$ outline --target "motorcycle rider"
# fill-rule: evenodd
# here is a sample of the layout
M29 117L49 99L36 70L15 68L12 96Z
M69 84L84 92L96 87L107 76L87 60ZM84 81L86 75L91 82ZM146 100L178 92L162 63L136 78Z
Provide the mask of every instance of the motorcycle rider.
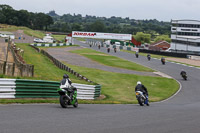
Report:
M148 54L147 55L148 60L150 60L151 56L152 55Z
M164 65L165 62L165 58L163 57L161 57L161 61Z
M135 55L137 59L139 55L137 51L135 54Z
M182 77L186 75L186 71L185 71L182 69L180 74Z
M71 83L72 84L71 80L70 80L68 75L66 74L64 74L63 77L62 81L60 83L60 88L64 89L70 93L70 97L72 101L74 91L75 90L71 89L72 87Z
M98 49L100 49L101 45L100 47L100 43L98 46Z
M138 80L136 87L135 88L135 92L138 91L144 92L143 93L146 98L145 104L148 106L149 106L148 99L148 92L146 87L139 81Z
M108 54L110 52L110 48L108 46L107 50Z
M117 48L115 46L114 50L115 54L117 52Z

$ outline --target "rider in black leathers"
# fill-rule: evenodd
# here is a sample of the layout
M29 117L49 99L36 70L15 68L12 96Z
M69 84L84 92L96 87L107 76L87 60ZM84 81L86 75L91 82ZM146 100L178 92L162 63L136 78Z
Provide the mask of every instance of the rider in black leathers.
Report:
M66 74L64 74L63 77L62 81L60 83L61 88L62 88L69 92L70 93L70 97L72 100L73 96L73 92L74 93L73 89L70 88L72 88L71 84L72 84L71 80L70 80L68 75Z
M137 85L135 88L135 92L138 91L144 92L143 93L146 98L147 98L147 103L146 101L147 106L149 106L148 99L148 92L146 87L139 81L138 80Z
M187 75L185 70L184 72L183 68L180 74L186 81L187 79Z
M165 58L163 57L161 57L161 61L164 66L165 63Z
M147 59L150 60L151 59L151 55L149 54L147 54Z
M181 73L180 74L181 76L186 75L186 72L182 69Z

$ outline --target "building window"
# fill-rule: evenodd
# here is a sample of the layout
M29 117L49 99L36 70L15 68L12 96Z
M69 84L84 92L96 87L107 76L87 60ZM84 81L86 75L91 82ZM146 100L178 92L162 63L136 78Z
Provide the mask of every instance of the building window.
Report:
M195 28L200 28L200 25L196 24L180 24L172 23L172 26L175 27L182 27Z
M183 31L191 31L191 29L180 29Z
M200 36L200 33L187 32L177 32L177 35L190 36Z
M178 40L172 39L172 41L170 42L175 43L179 43L185 45L198 46L200 46L200 43L187 41Z

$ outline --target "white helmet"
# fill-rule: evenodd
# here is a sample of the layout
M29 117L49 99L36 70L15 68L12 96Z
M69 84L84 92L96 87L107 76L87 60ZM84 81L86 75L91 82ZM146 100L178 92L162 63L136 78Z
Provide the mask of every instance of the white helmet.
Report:
M140 80L139 82L138 80L137 85L141 84Z

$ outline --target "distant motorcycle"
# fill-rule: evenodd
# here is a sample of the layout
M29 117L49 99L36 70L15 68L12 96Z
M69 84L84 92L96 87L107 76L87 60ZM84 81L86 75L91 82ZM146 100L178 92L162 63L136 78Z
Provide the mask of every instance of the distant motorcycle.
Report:
M145 103L147 106L149 106L148 100L147 99L144 95L142 91L136 91L136 97L140 106L144 106Z
M187 76L186 72L181 72L181 75L184 80L187 80Z
M165 64L165 59L163 58L161 58L161 61L164 66Z
M115 47L114 50L115 54L117 51L117 49Z
M101 46L99 44L98 46L99 50Z
M110 48L107 48L107 52L109 53L110 52Z
M147 56L148 61L150 61L151 57L152 56L148 55Z
M137 59L139 56L139 55L136 51L135 55Z

